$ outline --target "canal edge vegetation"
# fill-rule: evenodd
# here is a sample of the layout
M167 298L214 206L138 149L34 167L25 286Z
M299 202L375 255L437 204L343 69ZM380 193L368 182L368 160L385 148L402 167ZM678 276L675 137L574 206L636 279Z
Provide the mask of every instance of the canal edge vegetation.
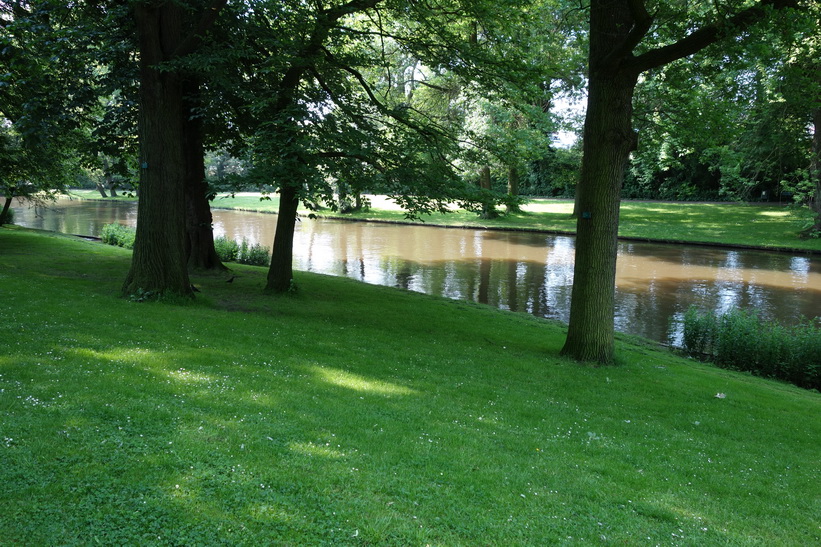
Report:
M258 544L262 543L425 544L534 544L603 542L701 544L815 544L821 540L817 519L821 395L782 383L706 366L629 337L617 336L619 367L591 367L558 357L565 326L520 314L338 278L297 272L305 292L259 299L265 269L236 265L234 284L210 275L195 280L203 291L197 301L134 303L119 297L119 281L128 267L130 251L64 236L11 227L0 230L5 293L0 379L3 420L0 481L8 509L0 514L0 537L27 543Z
M249 243L245 237L240 242L224 237L215 237L214 242L214 248L219 259L223 262L230 262L258 266L268 266L270 261L270 249L258 243ZM104 244L122 247L126 249L133 249L136 235L136 228L115 223L103 225L100 239Z
M723 368L751 373L759 376L779 379L807 389L821 390L821 323L818 318L811 320L805 319L801 324L787 327L761 318L753 311L734 309L723 314L703 313L694 307L686 312L683 323L683 348L689 355L706 360Z

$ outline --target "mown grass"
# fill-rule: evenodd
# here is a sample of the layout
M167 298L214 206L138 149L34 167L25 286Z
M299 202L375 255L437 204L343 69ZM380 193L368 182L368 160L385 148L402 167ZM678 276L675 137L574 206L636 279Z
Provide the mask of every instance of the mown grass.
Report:
M619 367L589 368L558 358L564 327L528 316L337 278L299 273L299 292L278 297L262 296L265 269L235 265L236 279L230 285L221 277L195 278L200 297L192 304L134 303L118 296L131 253L111 246L15 228L0 229L0 411L2 418L0 437L0 538L6 544L287 545L345 544L432 545L672 544L676 545L819 544L821 507L820 394L688 361L627 337L618 342Z
M621 206L619 234L623 237L660 241L733 245L805 251L821 251L821 239L799 239L802 222L786 205L772 204L663 202L624 201ZM532 199L522 207L522 212L488 220L480 219L476 214L462 210L456 210L447 214L425 215L420 221L433 225L504 229L554 231L574 234L577 221L571 217L573 205L571 200ZM373 206L369 211L338 215L327 209L315 213L319 215L360 220L373 220L393 222L408 222L403 211L392 202L381 196L370 196ZM278 197L275 193L263 201L257 193L242 193L234 196L218 196L212 203L212 207L274 213L278 210ZM71 191L85 198L95 198L94 191Z

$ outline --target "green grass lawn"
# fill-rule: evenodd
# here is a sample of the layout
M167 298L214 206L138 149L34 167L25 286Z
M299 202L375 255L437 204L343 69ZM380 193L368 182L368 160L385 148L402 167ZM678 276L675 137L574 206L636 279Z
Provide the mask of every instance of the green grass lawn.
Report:
M0 543L30 545L318 545L552 545L556 544L809 545L821 543L821 395L778 383L709 367L621 336L616 367L592 368L558 358L565 328L530 316L337 278L298 273L299 292L278 297L262 296L265 269L233 265L237 278L231 285L218 276L193 279L201 291L193 304L135 303L117 296L129 264L130 252L79 239L4 227L0 231Z
M771 204L661 202L624 201L621 206L620 236L647 240L749 246L766 248L821 252L821 239L802 240L798 236L801 226L800 222L786 205ZM446 214L425 215L422 221L429 225L464 226L483 228L554 231L575 233L576 220L571 218L573 204L571 200L533 199L524 206L521 213L501 216L492 220L482 220L475 213L459 210ZM373 220L393 222L408 222L402 210L391 201L381 196L369 196L373 206L369 211L339 216L328 209L317 212L318 215L361 220ZM241 193L234 196L219 196L212 203L212 207L274 213L278 210L279 201L276 193L264 201L255 193ZM73 190L73 194L86 198L100 197L97 192L89 190Z

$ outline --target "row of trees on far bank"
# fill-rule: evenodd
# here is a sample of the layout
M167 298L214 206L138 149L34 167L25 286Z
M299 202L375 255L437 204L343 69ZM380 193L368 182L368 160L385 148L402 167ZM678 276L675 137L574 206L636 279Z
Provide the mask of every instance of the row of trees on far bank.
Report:
M0 1L0 187L7 198L67 186L80 168L100 172L103 193L128 173L137 173L140 202L136 243L123 293L192 295L188 271L225 269L214 251L209 200L216 188L208 184L208 157L218 179L230 189L274 189L280 194L280 211L266 291L283 292L293 287L292 246L298 204L355 207L362 192L387 193L413 215L445 209L455 203L489 217L504 203L515 212L517 193L576 195L579 220L575 280L568 340L563 353L580 360L613 361L613 299L618 206L627 173L626 194L644 197L691 198L699 194L741 198L786 192L809 195L812 206L821 207L818 133L811 126L819 123L818 4L791 0L697 2L682 6L631 0L568 2L561 0L435 0L431 1L345 0L327 2L199 0L61 3L52 0ZM563 124L551 113L559 97L578 95L583 87L588 97L583 137L575 148L558 150L550 141Z

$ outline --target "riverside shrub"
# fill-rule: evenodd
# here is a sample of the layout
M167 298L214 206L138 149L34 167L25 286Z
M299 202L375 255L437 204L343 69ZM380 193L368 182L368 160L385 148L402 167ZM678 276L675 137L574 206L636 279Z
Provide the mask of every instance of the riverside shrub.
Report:
M239 245L235 240L229 239L223 236L214 239L215 251L222 262L236 262L239 249Z
M749 372L761 376L784 380L804 388L821 389L821 327L817 322L805 321L798 326L787 327L759 318L756 313L735 310L719 315L711 313L701 313L692 307L685 315L684 326L684 349L691 355L708 360L723 368Z
M214 239L215 249L221 261L226 262L239 262L237 263L259 266L265 266L269 265L270 259L269 249L259 244L250 244L245 238L239 243L222 236Z
M122 247L129 249L133 249L134 245L136 230L132 228L119 224L107 224L102 227L101 238L102 242L111 245Z
M258 244L249 245L247 240L243 239L241 243L237 259L239 263L258 266L269 266L269 252L268 248Z

